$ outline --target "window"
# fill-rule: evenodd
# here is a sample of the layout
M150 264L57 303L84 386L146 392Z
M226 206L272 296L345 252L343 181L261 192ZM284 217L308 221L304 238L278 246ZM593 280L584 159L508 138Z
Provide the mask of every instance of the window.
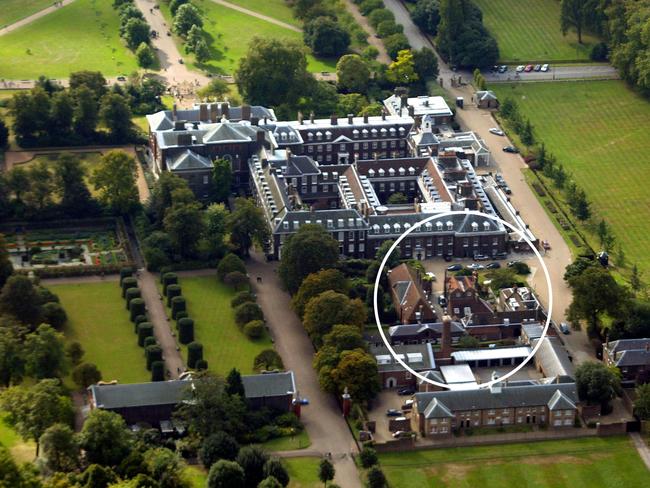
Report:
M332 144L327 144L326 146L326 150L327 152L331 152L332 150Z
M206 185L209 183L209 177L206 175L204 175L203 178L203 184Z
M364 142L363 145L363 149L366 150L370 147L369 146L367 142Z
M359 143L354 143L353 148L355 151L359 150Z
M340 151L345 151L346 149L346 144L342 143L341 143L339 147L340 147Z

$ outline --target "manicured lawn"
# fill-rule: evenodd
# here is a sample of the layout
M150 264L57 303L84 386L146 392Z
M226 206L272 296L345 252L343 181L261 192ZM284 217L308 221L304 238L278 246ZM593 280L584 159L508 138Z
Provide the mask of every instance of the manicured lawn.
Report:
M511 96L517 101L523 115L531 119L538 140L544 141L547 148L572 175L577 184L583 188L592 204L592 214L607 221L612 228L617 240L622 246L629 263L637 263L642 272L650 270L650 256L647 251L650 245L650 234L648 224L650 220L650 193L647 188L650 172L645 155L650 151L650 103L630 90L621 81L595 81L589 82L535 83L491 86L500 98Z
M207 474L201 467L197 466L188 466L185 472L193 488L205 488L207 478Z
M267 336L255 341L248 339L239 329L235 323L233 310L230 305L230 301L235 294L231 289L218 282L215 272L215 276L189 277L181 277L179 281L183 295L186 299L189 316L195 321L195 340L203 344L205 358L211 371L225 375L231 368L236 368L243 374L253 373L253 360L258 353L273 346L270 340ZM183 359L187 358L186 347L183 347Z
M475 0L482 12L485 24L498 42L501 60L515 62L574 60L588 60L591 47L594 43L598 42L596 38L583 32L583 45L578 44L576 33L572 31L563 36L560 27L560 2L556 0Z
M81 161L82 164L86 171L86 175L85 179L87 187L93 196L99 195L94 186L90 181L90 178L101 158L101 153L97 152L88 152L86 153L69 153L74 157ZM52 153L54 154L43 155L39 155L30 161L19 165L27 170L38 162L44 162L50 165L54 166L58 158L61 153Z
M35 456L35 443L31 441L25 443L22 439L11 426L6 423L5 424L4 415L0 413L0 444L9 449L14 459L19 463L30 462L34 460Z
M69 318L64 332L67 340L80 342L85 352L83 361L95 363L102 373L103 379L109 381L115 379L122 383L150 382L150 373L146 370L143 349L138 346L133 324L130 322L124 301L121 296L119 285L115 280L106 282L75 284L47 285L51 290L59 296Z
M53 2L52 0L2 0L0 11L0 28L9 25L29 16L45 8L52 6Z
M301 22L294 17L292 11L287 4L285 0L226 0L230 3L240 6L267 16L298 27L302 26Z
M313 488L322 486L322 484L318 478L318 469L320 461L320 458L310 457L303 457L301 458L287 458L283 459L283 462L286 467L290 477L289 488Z
M303 430L297 435L292 437L288 436L281 437L270 440L262 444L262 447L268 451L282 451L302 449L306 448L310 446L310 440L307 431Z
M77 1L0 38L0 78L13 79L34 79L41 75L56 78L67 78L71 72L79 70L100 70L106 76L130 73L138 69L134 56L124 45L119 37L118 27L119 21L117 13L112 7L112 2L104 0L75 0Z
M380 455L380 462L392 488L419 487L456 487L460 488L487 487L523 487L532 488L563 487L608 488L612 487L639 488L647 485L648 472L628 437L590 438L564 441L534 442L524 444L431 450Z

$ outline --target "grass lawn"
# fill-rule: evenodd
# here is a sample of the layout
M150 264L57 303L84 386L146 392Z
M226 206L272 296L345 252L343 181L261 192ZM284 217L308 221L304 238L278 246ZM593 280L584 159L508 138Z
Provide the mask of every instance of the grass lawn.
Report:
M83 361L95 363L101 371L104 380L109 381L115 379L122 383L150 382L150 374L145 367L144 350L138 346L133 324L130 322L124 301L121 296L119 285L115 280L106 282L75 284L47 285L50 289L60 297L69 319L64 331L67 341L79 341L85 352Z
M268 451L283 451L303 449L310 446L310 439L306 430L303 429L297 436L286 436L272 439L262 444L262 447Z
M598 219L603 218L610 224L617 240L622 246L628 262L638 264L639 269L647 273L650 269L650 256L647 252L650 242L649 222L650 218L650 193L646 190L650 172L645 155L650 151L650 103L630 90L622 81L593 81L589 82L527 83L516 85L495 85L491 87L501 99L509 95L516 100L523 115L530 118L538 140L545 142L547 148L572 175L577 184L583 188L592 204L592 213Z
M430 450L413 452L380 454L380 462L392 488L419 487L513 487L541 488L552 487L578 487L601 488L618 487L633 488L646 486L648 472L628 437L590 438L562 441L537 442L524 444Z
M201 467L192 465L187 467L185 471L186 475L190 482L193 488L205 488L207 479L207 474Z
M599 41L596 38L583 32L583 45L578 44L576 32L570 31L563 37L560 27L560 2L556 0L475 0L482 12L485 24L496 39L500 50L500 59L507 62L568 61L589 60L589 55L592 45Z
M0 10L0 28L16 22L50 6L53 4L52 0L1 0L2 7Z
M289 488L313 488L322 486L322 484L319 480L318 475L318 470L321 459L314 457L302 457L300 458L287 458L283 459L283 463L287 469L290 479Z
M189 316L195 321L195 340L203 344L205 358L211 371L225 375L233 368L237 368L243 375L253 373L253 360L258 353L273 346L267 335L256 341L248 339L239 329L235 323L233 310L229 304L235 294L232 290L219 282L216 276L183 277L179 279L183 295L186 299ZM183 359L187 358L187 348L183 345Z
M71 72L79 70L97 70L108 76L130 73L138 69L134 55L126 48L119 37L119 18L110 1L102 0L77 0L71 4L61 8L15 31L0 37L0 78L13 79L35 79L40 75L56 78L67 78Z
M211 54L208 63L197 63L192 54L185 54L184 47L178 46L190 69L203 70L213 73L224 74L233 74L238 66L239 59L245 56L250 42L254 37L272 38L296 40L302 42L302 34L286 28L215 3L210 0L196 0L192 2L203 12L204 22L204 30L209 37ZM337 60L317 59L311 55L307 55L308 69L313 72L330 71L335 71ZM267 12L270 8L264 0L249 0L241 3L252 10L261 5L266 5L260 12L270 16ZM171 18L168 8L165 3L160 3L161 11L169 22ZM284 11L278 7L277 12ZM180 45L183 41L177 38Z
M285 0L227 0L231 3L259 13L297 27L301 27L302 23L294 17L291 9L287 4Z
M13 428L5 422L3 414L0 414L0 444L7 448L11 453L14 459L19 463L30 462L34 460L35 456L35 444L33 441L25 442L16 432Z

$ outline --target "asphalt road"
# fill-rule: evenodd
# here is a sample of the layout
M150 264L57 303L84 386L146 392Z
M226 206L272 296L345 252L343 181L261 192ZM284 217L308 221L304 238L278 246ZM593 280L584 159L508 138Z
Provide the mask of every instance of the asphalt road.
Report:
M619 79L620 77L617 71L612 65L600 65L550 66L549 72L534 72L536 71L515 73L516 66L509 66L507 72L503 73L483 72L484 76L487 82L532 81L575 80L576 79Z

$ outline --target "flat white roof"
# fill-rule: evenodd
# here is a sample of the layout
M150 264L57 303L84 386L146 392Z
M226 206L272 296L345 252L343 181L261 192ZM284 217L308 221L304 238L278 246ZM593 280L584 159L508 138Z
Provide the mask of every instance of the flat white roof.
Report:
M473 390L478 389L478 383L475 381L471 382L462 383L450 384L449 386L449 390L456 391L469 390Z
M440 367L441 374L443 375L444 379L447 384L468 383L476 383L476 379L470 367L466 364L460 364L456 365L449 365Z
M451 353L453 360L463 362L472 361L487 360L507 358L525 358L530 354L531 348L527 346L522 346L518 347L486 348L481 349L457 351Z

